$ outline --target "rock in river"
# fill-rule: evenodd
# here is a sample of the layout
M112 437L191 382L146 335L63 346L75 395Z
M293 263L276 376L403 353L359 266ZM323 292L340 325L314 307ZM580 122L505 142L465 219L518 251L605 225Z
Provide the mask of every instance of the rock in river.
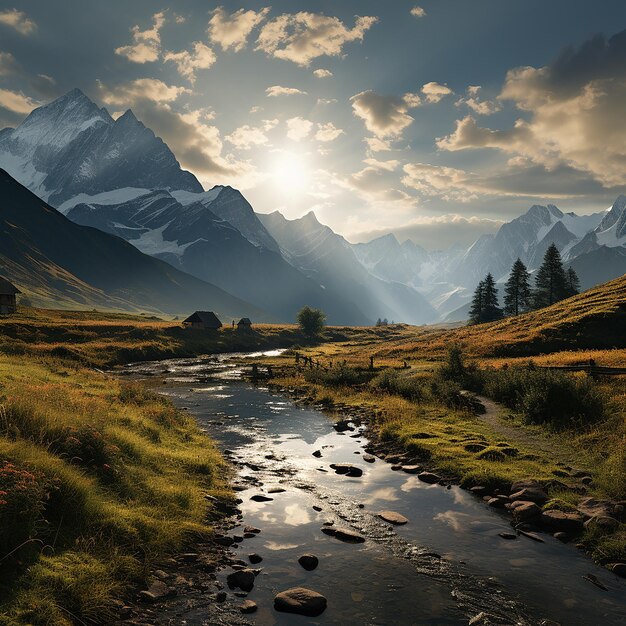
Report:
M268 502L273 500L273 498L265 496L261 494L256 494L251 497L250 500L258 502Z
M432 484L438 483L441 479L441 477L431 472L424 471L418 474L418 478L422 481L427 483Z
M274 603L274 608L278 611L291 613L313 617L321 615L327 607L327 601L324 596L314 591L301 587L295 587L279 593L275 596Z
M328 535L345 542L350 543L363 543L365 540L365 538L353 531L347 529L328 527L323 527L322 532Z
M348 477L361 477L363 474L363 470L357 467L350 464L344 463L338 464L331 464L330 466L337 474L344 475Z
M244 591L248 592L251 591L254 585L255 578L255 574L253 570L245 568L231 573L227 576L227 585L232 589L239 588Z
M409 519L399 513L392 511L385 510L378 513L378 517L385 521L394 525L403 525L409 522Z
M241 613L246 614L250 614L256 612L258 607L256 603L254 601L248 600L244 600L244 602L239 606Z
M315 555L309 554L305 554L300 556L298 560L299 563L305 570L310 571L316 569L319 563L319 559Z

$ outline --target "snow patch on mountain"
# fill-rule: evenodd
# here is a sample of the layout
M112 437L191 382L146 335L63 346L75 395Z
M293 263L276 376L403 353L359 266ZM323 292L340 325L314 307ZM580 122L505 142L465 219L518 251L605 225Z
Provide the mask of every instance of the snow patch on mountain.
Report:
M140 197L149 194L150 190L142 188L126 187L91 195L82 193L63 202L58 208L61 213L65 214L71 209L79 204L96 205L114 205L123 203Z

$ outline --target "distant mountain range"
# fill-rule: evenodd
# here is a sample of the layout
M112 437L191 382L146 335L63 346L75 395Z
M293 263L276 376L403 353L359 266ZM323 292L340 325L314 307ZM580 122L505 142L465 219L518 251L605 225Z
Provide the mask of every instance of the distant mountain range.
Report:
M0 168L69 218L61 223L92 227L131 243L134 249L112 237L108 239L138 253L126 262L145 264L148 257L175 282L201 289L230 311L254 310L254 316L289 322L305 303L325 309L332 324L371 324L379 317L416 324L462 318L475 284L489 271L502 283L516 258L521 258L531 271L537 269L548 246L554 242L579 275L584 288L626 273L626 197L620 196L610 210L585 216L562 212L553 205L531 207L527 213L503 225L495 235L484 235L468 248L456 245L444 251L429 252L410 241L399 242L392 234L361 244L352 244L319 222L312 212L297 220L288 220L278 212L267 215L256 214L241 192L228 186L217 186L206 192L193 174L182 170L170 148L128 110L116 120L77 89L32 112L17 128L0 130ZM123 296L114 289L97 293L63 286L63 305L120 304L108 298L121 298L126 308L140 305L139 296ZM40 291L29 287L37 281L23 273L37 270L26 263L28 237L20 239L22 284L35 300L42 298ZM172 302L158 302L154 293L145 302L163 311L173 311ZM44 257L51 242L38 239L33 245ZM176 311L186 310L190 301L181 295ZM7 226L3 236L7 242L18 235ZM103 290L95 280L83 278L90 288ZM2 248L6 267L15 262ZM38 232L38 237L56 237L51 233ZM90 268L105 260L89 260Z

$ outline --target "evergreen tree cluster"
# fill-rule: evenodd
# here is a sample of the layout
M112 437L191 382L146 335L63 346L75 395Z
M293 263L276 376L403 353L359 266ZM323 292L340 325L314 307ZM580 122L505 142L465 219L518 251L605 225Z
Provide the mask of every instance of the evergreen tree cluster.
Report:
M515 316L527 311L542 308L579 293L580 282L573 268L564 269L560 253L554 243L546 251L542 264L536 275L534 289L530 285L530 274L522 261L518 258L514 263L504 289L504 308L499 308L498 293L493 276L490 272L479 284L474 293L469 314L470 325L498 320L505 316Z

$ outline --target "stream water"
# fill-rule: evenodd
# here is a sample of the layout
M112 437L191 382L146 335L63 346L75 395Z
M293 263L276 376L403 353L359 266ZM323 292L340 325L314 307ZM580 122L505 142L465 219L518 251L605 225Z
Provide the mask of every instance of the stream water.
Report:
M562 544L546 534L542 544L520 536L517 540L503 540L498 533L511 530L509 519L464 490L423 483L415 476L392 470L384 461L363 462L363 448L367 443L360 430L337 433L330 418L320 411L298 405L287 397L241 379L241 354L137 364L127 368L136 376L163 376L162 390L179 407L189 411L235 464L243 522L232 534L243 534L243 525L261 528L261 533L233 547L239 558L246 561L249 553L258 553L263 560L257 567L262 568L248 597L259 605L256 613L246 617L258 625L324 624L387 625L463 625L482 613L489 614L491 621L477 619L476 624L560 624L564 626L626 625L626 582L598 566L573 546ZM272 605L276 592L300 585L323 594L328 600L328 609L317 619L275 612ZM321 532L324 522L361 533L366 542L358 544L344 543ZM361 478L338 476L328 466L332 463L350 463L364 470ZM390 526L375 515L380 510L395 510L410 519L405 526ZM318 556L320 565L313 571L304 571L297 558L306 552ZM205 624L201 609L185 615L185 624ZM608 590L602 590L582 577L592 573ZM259 493L273 499L263 503L250 499ZM268 493L275 488L285 489L278 493ZM319 449L321 458L311 455Z

